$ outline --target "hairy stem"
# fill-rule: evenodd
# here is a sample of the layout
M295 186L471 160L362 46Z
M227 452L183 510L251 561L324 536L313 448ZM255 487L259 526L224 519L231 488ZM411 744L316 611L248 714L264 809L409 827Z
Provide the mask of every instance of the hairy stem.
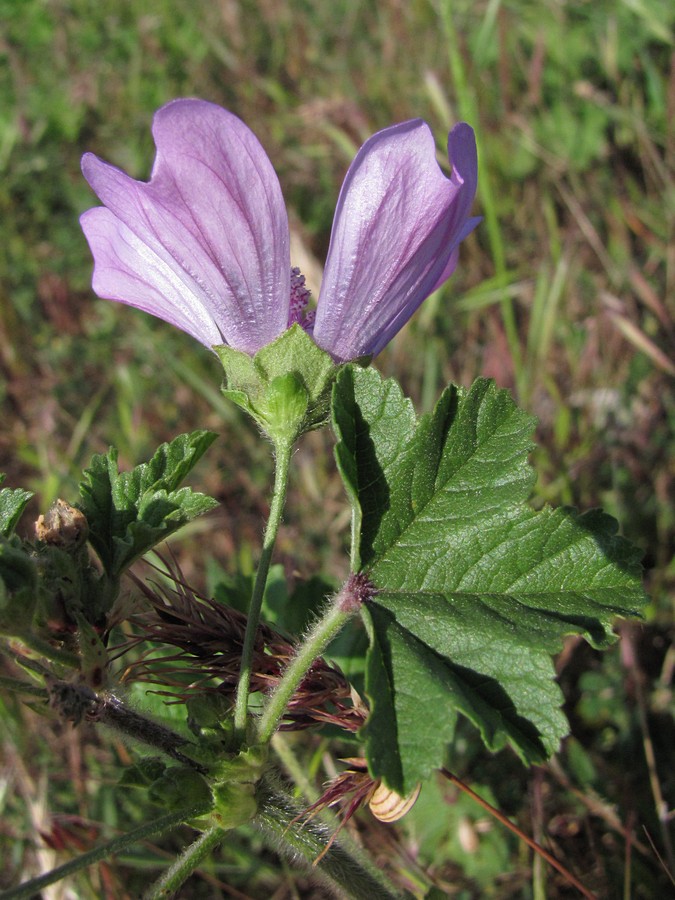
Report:
M269 778L265 778L258 787L258 811L254 822L267 837L278 851L295 862L300 858L308 865L313 866L319 877L342 890L339 895L357 900L401 900L404 895L391 885L379 869L358 851L349 851L337 841L329 845L331 833L325 826L312 820L301 822L302 812L295 807L289 797L276 786Z
M214 826L203 833L189 846L185 850L152 886L143 894L143 900L158 900L171 897L197 869L201 863L207 856L224 838L226 831Z
M274 691L269 695L257 727L257 737L259 742L266 743L270 740L283 716L288 703L306 675L315 659L321 654L328 644L339 632L345 624L359 609L363 600L372 593L372 587L362 575L351 575L328 607L325 613L315 624L299 647L295 656L288 666Z
M270 512L265 532L262 551L253 590L244 639L239 680L236 695L234 719L235 729L241 740L245 737L251 674L251 667L253 652L264 592L275 543L282 516L287 489L292 446L289 442L276 445L275 480Z
M190 767L203 774L207 771L201 764L181 752L180 747L190 746L190 741L163 725L151 720L127 706L114 696L108 696L100 702L92 716L94 721L119 731L147 745L154 747L182 764Z
M113 855L123 852L139 841L177 826L195 817L210 812L211 803L200 803L187 807L182 810L165 815L115 838L38 877L32 879L2 894L3 900L27 900L39 893L42 889Z

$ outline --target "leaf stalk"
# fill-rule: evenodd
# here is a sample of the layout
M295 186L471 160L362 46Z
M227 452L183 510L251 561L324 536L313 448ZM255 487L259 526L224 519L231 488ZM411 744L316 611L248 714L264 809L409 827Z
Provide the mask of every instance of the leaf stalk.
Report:
M286 707L316 658L320 656L330 642L339 632L349 619L359 610L362 600L373 593L372 585L361 575L351 575L329 605L324 614L315 624L299 647L295 656L289 664L274 691L269 695L257 727L257 740L261 743L269 742L283 717Z
M226 831L219 827L213 826L202 834L187 848L149 889L143 894L143 900L160 900L174 896L176 892L192 874L196 871L200 864L208 855L224 838Z

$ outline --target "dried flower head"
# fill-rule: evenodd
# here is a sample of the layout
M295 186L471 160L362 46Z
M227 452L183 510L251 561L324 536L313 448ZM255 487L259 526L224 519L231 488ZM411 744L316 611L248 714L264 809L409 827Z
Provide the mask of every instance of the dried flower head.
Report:
M351 757L341 760L349 766L329 783L320 798L307 808L299 819L309 820L326 808L339 807L342 815L340 824L334 832L315 864L328 850L341 830L359 809L367 805L375 818L389 824L399 820L413 807L419 795L421 786L417 785L409 795L402 797L369 774L366 760L359 757Z
M185 582L178 566L164 559L164 575L170 578L171 584L149 583L135 577L135 582L149 604L147 611L132 617L138 632L126 642L123 652L143 643L150 643L162 648L161 652L146 652L128 668L124 678L178 687L184 700L198 692L215 692L233 701L239 676L241 656L247 616L229 606L201 595ZM340 670L320 657L315 661L290 701L281 728L285 730L297 730L318 724L331 723L350 732L356 732L365 722L367 709ZM252 664L251 690L266 693L274 688L295 651L293 643L262 622L258 628ZM176 653L166 654L166 647L176 647Z

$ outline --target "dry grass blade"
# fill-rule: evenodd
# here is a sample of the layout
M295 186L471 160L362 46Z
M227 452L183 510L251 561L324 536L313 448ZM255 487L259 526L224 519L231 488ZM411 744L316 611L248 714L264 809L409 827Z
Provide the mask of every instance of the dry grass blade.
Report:
M501 812L478 795L462 781L449 771L444 768L440 770L442 774L446 778L474 800L507 828L515 834L553 867L588 900L599 900L596 896L585 888L583 884L547 851L515 825Z

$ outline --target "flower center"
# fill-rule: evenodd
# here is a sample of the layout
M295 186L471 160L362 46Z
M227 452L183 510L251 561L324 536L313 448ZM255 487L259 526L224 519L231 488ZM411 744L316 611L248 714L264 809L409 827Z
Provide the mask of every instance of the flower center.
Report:
M314 310L306 310L311 296L311 292L306 286L306 279L298 267L291 267L290 302L288 322L289 329L294 324L299 323L305 331L311 334L313 328L315 316Z

